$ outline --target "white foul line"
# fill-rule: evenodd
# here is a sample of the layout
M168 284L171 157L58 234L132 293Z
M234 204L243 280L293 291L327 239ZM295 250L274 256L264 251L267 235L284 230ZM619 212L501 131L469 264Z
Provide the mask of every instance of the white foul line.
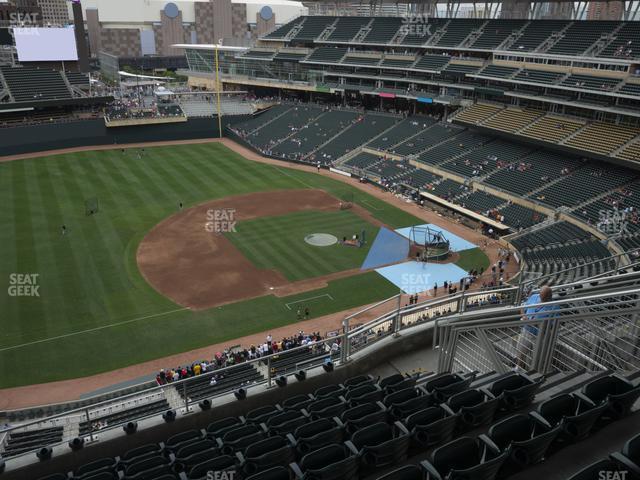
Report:
M0 352L2 352L17 349L24 347L60 339L92 332L139 321L155 317L157 317L188 310L188 307L156 314L140 317L133 319L107 325L100 326L94 328L48 338L34 341L18 345L0 348Z
M335 299L329 294L323 294L321 295L320 295L295 301L287 303L285 305L287 309L291 310L291 307L288 305L292 305L294 304L303 302L320 298L325 297L329 297L330 301Z

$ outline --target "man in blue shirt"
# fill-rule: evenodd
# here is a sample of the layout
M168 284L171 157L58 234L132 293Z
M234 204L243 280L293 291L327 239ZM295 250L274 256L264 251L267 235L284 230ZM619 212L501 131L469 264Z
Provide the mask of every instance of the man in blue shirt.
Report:
M555 315L555 311L559 309L558 305L545 305L543 304L552 301L552 291L550 287L545 286L540 289L539 293L532 293L524 303L523 314L522 321L535 320L547 320ZM518 354L517 365L525 369L531 367L536 339L539 332L539 329L537 325L528 324L523 327L518 339Z

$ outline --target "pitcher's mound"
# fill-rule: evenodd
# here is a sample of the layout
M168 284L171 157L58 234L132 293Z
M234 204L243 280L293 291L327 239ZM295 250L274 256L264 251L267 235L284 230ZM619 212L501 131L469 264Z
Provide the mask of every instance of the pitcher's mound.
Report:
M307 243L311 245L320 247L329 246L336 244L339 240L334 235L323 233L315 233L306 236L304 240Z

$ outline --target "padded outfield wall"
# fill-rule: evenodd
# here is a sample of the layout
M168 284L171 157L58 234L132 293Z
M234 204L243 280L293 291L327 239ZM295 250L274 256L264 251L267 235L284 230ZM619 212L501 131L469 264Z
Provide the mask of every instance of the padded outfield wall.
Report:
M174 141L207 138L215 138L219 136L216 118L193 118L184 123L174 123L107 128L103 119L99 119L65 123L38 125L0 129L0 157L3 156L69 148L105 145L113 145L160 141ZM223 132L225 125L242 120L243 116L225 116L223 120Z

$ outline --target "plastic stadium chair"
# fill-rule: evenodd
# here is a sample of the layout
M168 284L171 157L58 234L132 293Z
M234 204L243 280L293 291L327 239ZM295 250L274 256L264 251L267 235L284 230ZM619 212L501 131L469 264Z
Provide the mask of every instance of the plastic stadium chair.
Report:
M348 448L343 444L333 444L314 451L304 456L299 463L294 463L290 466L294 474L296 479L333 480L356 480L358 477L358 457Z
M432 452L430 459L422 464L427 471L427 479L438 480L443 480L447 478L464 478L476 480L494 480L509 455L509 451L502 452L493 442L483 435L475 439L468 437L460 437L438 448Z
M584 468L572 476L567 480L603 480L603 472L607 472L607 476L610 478L617 478L622 479L627 477L626 469L622 468L614 461L610 459L602 459Z
M176 472L190 472L192 468L197 465L217 457L221 455L220 451L214 447L210 449L202 450L194 453L186 457L176 458L176 460L173 467Z
M295 460L294 450L292 446L285 437L279 436L273 436L254 443L248 447L243 453L236 452L242 471L247 475L252 475L270 468L278 466L286 466Z
M328 385L320 388L315 391L313 395L316 399L321 399L329 397L338 397L343 395L346 389L341 385L337 384Z
M400 373L396 373L382 379L377 384L384 390L403 381L406 377Z
M359 386L346 390L344 397L351 406L356 406L363 403L375 402L382 400L384 392L378 385L370 383L365 383Z
M170 466L166 465L159 465L139 472L134 475L126 475L121 479L126 480L156 480L160 477L167 475L176 478L178 478L172 470Z
M439 406L431 407L414 413L407 417L404 423L410 433L413 444L422 448L426 448L440 444L444 444L452 439L459 419L459 414L454 413L445 403Z
M384 405L388 408L392 408L393 406L401 404L409 400L419 397L423 396L424 392L423 390L414 387L398 390L385 396L382 401Z
M232 455L235 450L240 450L254 442L266 437L266 433L262 426L248 424L226 432L221 438L216 438L219 450L224 454Z
M637 464L640 464L640 434L627 441L623 447L622 452L626 457L633 461Z
M174 435L167 440L164 445L166 451L174 453L179 449L191 443L199 441L203 439L203 435L202 431L193 429Z
M36 480L69 480L67 475L61 473L57 473L55 474L49 475L45 477L41 477Z
M615 452L610 455L610 459L619 465L621 469L629 471L633 479L640 479L640 435L637 435L625 443L621 452Z
M405 460L407 457L410 438L409 433L405 427L400 422L396 422L391 426L385 423L380 422L364 428L353 434L350 441L344 443L356 454L360 457L361 465L364 469L371 469L382 468L394 465Z
M412 376L408 376L404 377L402 381L389 385L387 385L384 389L387 394L391 393L408 388L415 387L417 381L418 375L414 375Z
M135 461L139 458L142 459L155 454L160 454L162 451L162 447L157 444L149 444L139 447L135 448L128 451L120 457L120 462L129 462Z
M281 406L283 410L299 410L307 407L309 403L313 402L315 400L313 396L308 394L298 395L288 398L282 402Z
M311 422L298 428L291 434L287 435L287 437L298 453L299 457L311 451L330 444L343 442L344 436L344 426L337 418L329 419L322 418Z
M147 458L139 462L134 463L128 466L125 471L125 476L133 476L141 472L161 466L167 466L171 465L171 460L163 456L158 456L154 457Z
M434 397L428 394L420 395L402 402L392 404L389 409L390 415L394 420L403 420L414 413L427 408L434 404ZM422 389L417 389L418 393L423 393Z
M492 396L489 392L484 392L479 390L471 389L456 394L449 398L447 405L456 413L461 415L458 424L460 431L466 431L491 423L499 406L499 399Z
M179 448L175 453L176 460L188 457L193 454L204 450L215 449L217 448L217 444L214 441L207 439L189 443L186 445Z
M244 424L244 417L228 417L223 419L213 422L208 425L206 429L207 435L210 438L222 437L226 432L231 430Z
M245 478L244 480L290 480L291 476L288 468L284 467L275 467L265 470L256 474Z
M487 389L492 395L500 399L500 411L514 411L526 407L532 403L538 390L543 380L543 377L535 381L526 375L519 373L514 373L498 380L491 384Z
M237 472L237 460L234 456L226 455L222 455L196 465L192 468L187 477L190 480L196 480L207 479L207 473L212 471L217 472Z
M116 471L117 464L114 458L103 458L81 466L77 468L74 472L74 477L79 478L84 476L93 475L103 472L103 471L114 472Z
M282 413L278 406L273 405L269 405L255 409L247 413L246 417L246 423L250 424L253 423L253 424L266 423L269 418L278 414Z
M434 396L436 403L444 403L450 396L468 389L471 382L475 379L475 375L471 375L467 377L463 377L457 374L446 373L446 374L439 375L433 379L426 382L424 386L425 390L430 394Z
M615 374L596 379L585 385L581 392L597 405L606 403L607 408L602 417L611 420L615 420L623 417L629 414L634 403L640 396L640 386L635 386L627 380Z
M266 424L266 426L270 435L285 435L292 432L297 428L308 423L309 418L300 411L290 410L271 417L270 417Z
M384 475L377 478L376 480L423 480L425 475L423 470L419 466L413 465L407 465L396 469Z
M604 403L598 406L594 405L588 398L583 395L577 394L562 394L544 401L538 405L537 412L531 412L532 416L539 415L552 426L560 426L562 430L556 440L556 444L561 445L571 443L581 440L589 436L594 426L608 406Z
M347 406L346 401L341 397L328 397L318 400L309 404L307 409L304 409L303 412L314 420L320 418L330 418L336 416L340 416Z
M370 375L360 375L355 377L350 378L343 382L344 388L352 388L356 386L360 386L366 383L372 383L376 380Z
M359 429L370 425L374 423L382 422L386 422L388 418L387 408L380 402L374 403L365 403L348 409L344 411L340 418L345 426L345 430L349 436Z
M542 461L552 443L560 432L560 426L552 427L543 418L522 414L518 414L504 419L490 427L488 437L503 451L509 449L510 453L507 463L511 467L518 470Z
M103 471L101 472L91 472L81 477L72 477L76 480L119 480L120 477L117 473L109 471Z

